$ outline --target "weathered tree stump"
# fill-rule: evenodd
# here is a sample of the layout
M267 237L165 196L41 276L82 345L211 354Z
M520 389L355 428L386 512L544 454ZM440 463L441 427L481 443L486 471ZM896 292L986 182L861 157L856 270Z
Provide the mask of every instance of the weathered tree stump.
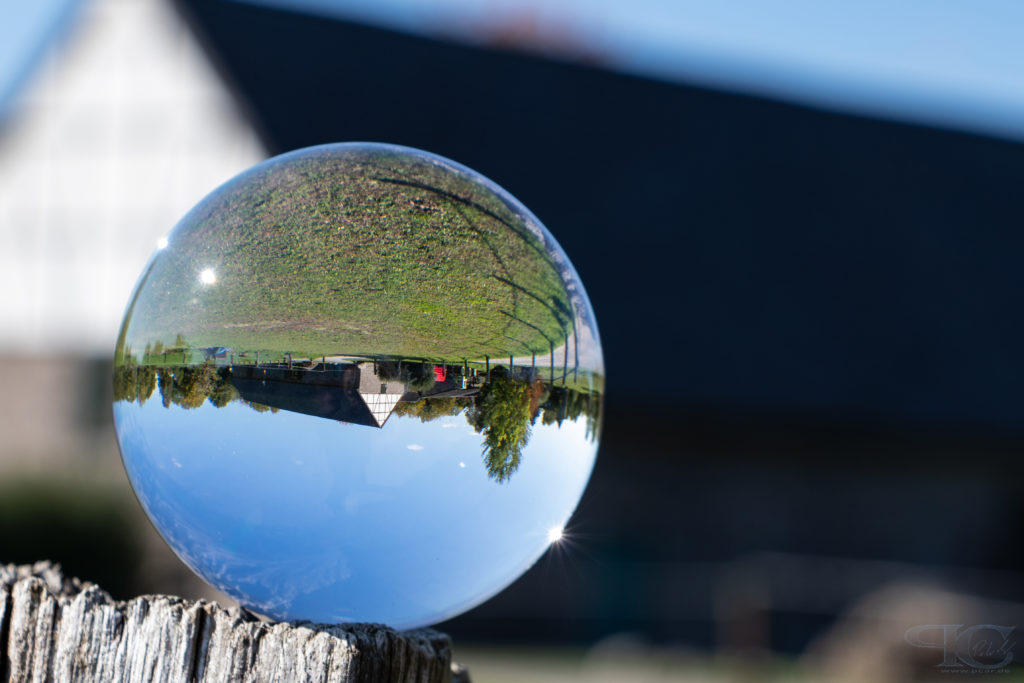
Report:
M34 565L0 566L0 681L180 681L184 683L212 681L260 681L415 682L469 682L466 672L451 662L451 642L447 635L428 629L401 632L374 624L320 625L305 623L263 623L240 609L226 609L207 601L190 602L177 597L150 595L119 603L95 585L64 577L59 567L45 561Z

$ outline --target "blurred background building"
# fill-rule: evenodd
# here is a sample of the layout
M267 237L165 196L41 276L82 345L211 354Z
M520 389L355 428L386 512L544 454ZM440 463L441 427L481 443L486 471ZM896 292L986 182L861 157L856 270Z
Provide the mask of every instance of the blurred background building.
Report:
M1024 199L1024 54L1016 46L1024 8L1014 3L786 3L528 2L493 0L283 0L245 3L222 0L50 0L0 11L0 284L0 562L51 558L122 597L147 590L211 595L178 564L142 519L120 470L109 418L109 357L131 287L160 236L210 189L266 156L325 141L374 140L420 147L456 159L497 181L529 206L559 239L587 286L602 328L609 376L605 436L594 475L565 541L501 596L444 625L471 666L500 680L547 680L802 675L811 679L904 680L936 674L942 653L906 642L908 627L940 624L1024 625L1024 506L1021 454L1024 443L1024 325L1021 321ZM621 662L646 662L623 675Z

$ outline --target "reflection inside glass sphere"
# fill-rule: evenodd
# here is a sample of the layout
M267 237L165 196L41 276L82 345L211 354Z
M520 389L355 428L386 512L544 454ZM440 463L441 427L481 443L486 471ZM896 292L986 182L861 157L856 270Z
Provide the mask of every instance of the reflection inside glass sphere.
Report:
M558 540L586 485L596 452L604 378L596 325L582 285L561 249L537 219L502 189L470 170L425 152L387 145L347 144L311 148L274 158L237 177L207 197L177 225L146 266L127 311L115 355L115 419L126 470L142 506L177 554L206 580L255 611L279 619L376 621L403 628L432 623L464 611L505 587Z

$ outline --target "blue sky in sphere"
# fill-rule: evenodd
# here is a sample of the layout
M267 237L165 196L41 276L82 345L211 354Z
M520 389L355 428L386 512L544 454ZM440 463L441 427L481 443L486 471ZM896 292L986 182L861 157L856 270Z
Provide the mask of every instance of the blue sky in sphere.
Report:
M392 415L381 430L286 411L260 413L239 402L218 409L207 403L196 409L163 406L158 395L143 404L116 402L114 411L125 467L137 496L155 524L181 558L211 583L256 611L281 619L307 619L323 622L358 620L408 627L438 622L482 601L511 582L536 561L549 544L548 533L565 525L583 492L593 465L597 445L586 437L586 418L558 425L535 424L518 469L503 483L489 477L482 458L482 439L459 414L423 423L417 418Z
M773 97L817 107L1024 139L1024 54L1019 37L1024 21L1024 4L1018 0L866 0L830 2L811 0L719 0L712 2L684 0L244 0L248 2L349 19L415 33L449 36L482 43L503 21L532 18L537 24L556 27L561 35L611 68L665 79ZM0 4L0 107L4 106L31 70L48 39L61 33L60 27L85 0L39 0L31 3L3 0Z

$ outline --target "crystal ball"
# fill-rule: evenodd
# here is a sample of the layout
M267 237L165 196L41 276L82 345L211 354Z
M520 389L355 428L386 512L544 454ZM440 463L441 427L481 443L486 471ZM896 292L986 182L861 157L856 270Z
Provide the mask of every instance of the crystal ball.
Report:
M450 160L408 147L348 142L307 148L270 159L228 181L195 206L158 245L130 297L115 352L113 413L124 466L140 505L175 553L204 580L256 613L279 620L378 622L404 629L435 623L471 608L509 585L558 541L586 486L596 455L602 408L603 358L592 307L572 264L547 229L520 202L487 178Z

